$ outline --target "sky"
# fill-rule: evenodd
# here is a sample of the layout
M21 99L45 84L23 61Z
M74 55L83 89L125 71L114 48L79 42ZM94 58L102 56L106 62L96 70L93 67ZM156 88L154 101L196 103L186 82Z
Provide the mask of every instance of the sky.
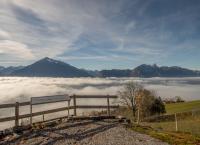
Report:
M200 70L200 0L0 0L0 66L9 66L28 65L44 57L48 57L66 62L80 68L95 70L117 68L122 69L129 68L133 68L141 64L155 64L169 66L180 66Z

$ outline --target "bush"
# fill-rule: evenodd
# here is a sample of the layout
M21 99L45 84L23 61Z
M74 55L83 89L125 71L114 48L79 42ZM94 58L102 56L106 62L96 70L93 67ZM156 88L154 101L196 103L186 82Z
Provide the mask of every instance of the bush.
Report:
M180 96L175 96L175 99L176 103L185 102Z
M166 113L165 105L164 104L161 98L159 96L157 99L156 97L151 107L151 115L155 115L156 114L160 115L161 114Z
M183 100L180 96L176 96L172 98L163 99L165 100L163 102L167 104L178 103L185 102L185 100Z

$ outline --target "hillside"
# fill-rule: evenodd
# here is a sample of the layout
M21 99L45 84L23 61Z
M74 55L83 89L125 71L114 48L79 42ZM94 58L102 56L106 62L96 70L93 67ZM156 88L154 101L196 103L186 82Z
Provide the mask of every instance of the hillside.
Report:
M192 101L188 102L178 103L166 104L166 108L167 114L172 114L182 112L188 112L194 110L200 110L200 100L196 100L198 101Z

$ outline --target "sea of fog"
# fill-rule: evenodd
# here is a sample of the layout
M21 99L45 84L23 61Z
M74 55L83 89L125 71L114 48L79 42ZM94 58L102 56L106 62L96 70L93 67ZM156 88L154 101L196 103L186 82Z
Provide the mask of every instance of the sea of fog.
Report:
M33 77L35 78L19 77L0 77L0 102L3 103L13 102L20 101L26 101L30 100L30 97L42 96L46 95L65 94L106 94L104 95L111 94L117 94L119 90L123 87L124 84L130 81L134 81L142 84L148 89L156 91L158 95L164 98L168 98L176 96L182 96L186 100L191 100L200 99L200 78L141 78L39 78Z
M163 98L170 98L176 96L180 96L186 100L195 100L200 99L200 78L139 78L39 78L35 77L31 78L23 77L0 77L0 104L7 103L21 102L25 101L29 101L31 97L44 96L48 95L63 94L88 94L109 95L107 94L113 95L118 93L118 91L122 89L124 84L130 81L141 83L146 88L155 91L157 95ZM33 107L34 111L38 111L42 109L47 109L59 107L67 105L65 104L59 103L61 104L55 104L38 106L34 108ZM105 104L107 100L93 100L80 100L76 102L79 104ZM12 109L8 110L0 109L0 118L7 116L14 115L14 110ZM29 108L25 107L20 107L20 114L29 113ZM0 129L8 125L4 123L0 123ZM78 112L84 114L86 110ZM35 118L35 120L40 120L41 118ZM48 116L49 119L52 115ZM59 113L55 114L59 116Z

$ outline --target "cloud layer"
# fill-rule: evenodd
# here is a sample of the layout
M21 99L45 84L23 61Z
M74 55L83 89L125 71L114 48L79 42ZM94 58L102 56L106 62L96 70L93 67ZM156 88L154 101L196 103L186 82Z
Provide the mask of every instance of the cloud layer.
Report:
M200 78L158 78L150 79L128 78L31 78L9 77L4 77L0 79L0 102L8 102L25 101L29 101L31 96L32 97L49 95L62 94L96 94L105 95L109 94L112 95L117 94L120 89L122 89L124 84L130 81L134 81L143 84L147 88L155 91L162 97L173 97L177 95L185 97L183 98L189 100L197 99L200 96L198 96L200 85Z
M31 97L60 94L96 94L98 95L117 94L120 89L122 89L124 84L129 81L134 81L143 84L147 88L154 91L163 98L167 97L168 98L176 96L181 96L187 100L192 100L199 99L200 89L200 78L154 78L150 79L128 78L31 78L9 77L0 77L0 100L1 104L6 103L13 103L17 101L21 102L26 101L30 101ZM33 111L35 112L50 109L66 106L66 102L63 103L46 105L34 106ZM87 100L77 100L77 104L82 105L103 105L107 103L106 100L100 100L91 99ZM0 109L0 118L2 117L14 115L14 109ZM53 115L45 115L45 118L49 118L67 115L67 112L60 112ZM20 114L30 113L30 106L20 107ZM15 123L7 122L5 123L0 123L0 129L11 126ZM78 113L83 114L92 110L79 110ZM41 121L42 116L37 116L39 117L34 117L34 121L35 120ZM113 103L113 101L110 102Z

